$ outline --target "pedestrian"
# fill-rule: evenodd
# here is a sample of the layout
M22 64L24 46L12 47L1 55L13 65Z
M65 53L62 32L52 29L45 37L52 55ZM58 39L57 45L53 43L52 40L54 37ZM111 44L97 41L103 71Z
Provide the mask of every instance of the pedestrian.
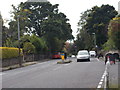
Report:
M105 56L105 66L106 64L106 63L109 59L109 62L112 55L112 53L107 53Z
M98 54L98 60L101 56L103 59L103 54L101 53Z
M118 53L115 53L113 54L116 60L120 61L120 58Z
M64 55L66 61L67 58L67 53L65 51Z
M110 59L111 65L114 63L115 65L115 57L113 53Z

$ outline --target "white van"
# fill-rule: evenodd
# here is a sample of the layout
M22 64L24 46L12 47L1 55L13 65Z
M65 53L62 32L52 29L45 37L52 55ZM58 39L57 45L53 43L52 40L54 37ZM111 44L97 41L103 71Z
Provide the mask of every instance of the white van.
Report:
M90 57L96 57L96 52L94 51L89 51Z

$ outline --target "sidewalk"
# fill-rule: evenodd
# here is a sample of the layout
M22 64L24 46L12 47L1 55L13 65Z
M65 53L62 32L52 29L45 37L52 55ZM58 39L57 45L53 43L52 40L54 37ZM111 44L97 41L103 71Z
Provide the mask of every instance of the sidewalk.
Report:
M118 88L118 85L120 84L119 82L120 82L119 80L120 80L120 76L118 75L118 64L120 65L120 62L116 62L116 64L110 65L110 68L109 68L109 86L110 88ZM119 84L118 84L119 83Z

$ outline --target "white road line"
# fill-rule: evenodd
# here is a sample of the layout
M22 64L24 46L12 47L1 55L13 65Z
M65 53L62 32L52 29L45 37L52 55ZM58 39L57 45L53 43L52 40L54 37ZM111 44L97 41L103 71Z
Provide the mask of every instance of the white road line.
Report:
M102 78L100 82L103 82L105 80L103 79Z
M104 81L105 76L106 72L106 68L104 72L98 85L97 88L101 88Z
M97 88L101 88L101 84L100 86L99 84Z
M100 80L99 85L102 85L103 82L102 83Z

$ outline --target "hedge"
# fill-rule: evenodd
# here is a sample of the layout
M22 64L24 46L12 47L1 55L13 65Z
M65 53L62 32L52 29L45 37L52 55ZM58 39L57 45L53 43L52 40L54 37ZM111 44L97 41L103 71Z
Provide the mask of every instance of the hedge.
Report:
M18 57L19 55L19 49L18 48L10 47L0 47L0 59L11 58ZM22 57L22 50L21 48L20 51L21 53L20 53Z

